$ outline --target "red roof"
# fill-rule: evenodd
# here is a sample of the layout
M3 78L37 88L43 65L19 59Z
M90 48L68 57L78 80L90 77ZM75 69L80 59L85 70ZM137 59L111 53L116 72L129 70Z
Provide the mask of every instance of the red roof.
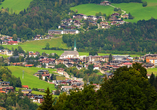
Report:
M17 41L8 41L9 44L19 43Z
M32 67L34 65L32 64L27 64L24 66L28 67Z
M28 88L28 85L22 85L22 88Z
M42 76L50 76L50 74L42 74Z
M132 63L122 63L125 65L132 65Z

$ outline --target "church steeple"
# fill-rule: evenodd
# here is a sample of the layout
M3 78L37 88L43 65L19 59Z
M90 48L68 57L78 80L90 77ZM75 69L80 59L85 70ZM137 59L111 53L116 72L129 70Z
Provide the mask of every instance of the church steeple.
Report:
M74 51L77 51L76 44L76 38L74 38Z

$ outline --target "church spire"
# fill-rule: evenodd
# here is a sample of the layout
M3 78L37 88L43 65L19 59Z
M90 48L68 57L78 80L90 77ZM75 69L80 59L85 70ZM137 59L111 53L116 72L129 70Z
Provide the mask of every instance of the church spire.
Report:
M74 51L77 51L76 44L76 38L74 38Z

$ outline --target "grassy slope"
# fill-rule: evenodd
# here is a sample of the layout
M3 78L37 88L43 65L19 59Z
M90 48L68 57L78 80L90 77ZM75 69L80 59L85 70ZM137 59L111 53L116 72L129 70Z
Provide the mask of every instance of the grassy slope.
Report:
M127 20L125 21L136 22L139 20L143 20L143 19L147 20L151 18L152 17L157 18L156 9L157 11L157 0L144 0L142 1L147 1L148 5L147 7L143 7L142 4L143 3L122 3L118 4L112 3L113 6L119 7L123 10L124 10L128 13L130 12L135 18L132 20ZM83 5L79 5L71 8L71 10L78 10L78 13L80 13L88 15L95 15L96 12L100 12L105 13L108 15L112 13L114 8L113 8L109 6L102 6L95 4L81 4Z
M35 73L42 68L38 68L32 67L31 68L16 66L8 66L8 67L12 72L13 75L17 77L21 77L20 78L22 82L22 85L27 85L32 88L40 88L47 89L48 86L50 89L51 90L55 90L55 88L54 84L50 84L44 81L38 79L40 78L37 77L32 75ZM55 70L51 69L48 69L50 73L53 73L51 72ZM22 80L22 76L24 70L24 77Z
M107 6L103 6L95 4L82 4L71 8L71 10L75 10L73 11L78 10L78 13L81 13L87 15L94 15L98 12L106 13L108 15L112 14L114 9L113 7Z
M61 55L64 51L49 50L42 50L42 47L43 49L46 45L46 43L49 43L50 45L50 47L58 47L67 49L67 45L64 43L62 43L62 38L56 38L58 39L53 39L49 40L51 39L42 40L30 41L23 43L19 43L19 45L3 45L3 46L11 49L12 47L17 48L19 46L20 46L26 51L32 51L36 52L37 51L43 53L41 52L52 53L58 53L56 54Z
M43 52L50 53L58 53L56 54L60 55L65 51L53 50L42 50L42 47L43 49L46 45L46 43L49 43L50 45L50 47L60 47L66 49L68 48L66 44L64 42L63 44L62 38L58 38L54 39L49 40L51 39L44 40L32 41L31 41L23 43L21 43L18 45L2 45L5 47L12 49L12 47L14 48L18 48L16 47L20 46L26 51L32 51L36 52L37 51L41 53ZM79 52L80 57L81 55L85 55L88 56L89 54L89 52ZM99 53L100 56L107 55L108 55L110 54ZM130 55L133 56L140 56L138 55Z
M3 6L3 8L9 8L10 13L12 8L13 12L18 13L22 10L27 9L27 8L32 0L5 0L0 6L0 10Z

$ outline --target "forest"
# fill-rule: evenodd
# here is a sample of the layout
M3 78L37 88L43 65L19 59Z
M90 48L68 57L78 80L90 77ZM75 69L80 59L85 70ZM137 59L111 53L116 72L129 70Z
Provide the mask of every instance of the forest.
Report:
M68 47L73 47L74 41L75 36L77 40L77 45L78 51L93 51L104 52L112 50L113 51L132 51L142 53L151 52L153 53L157 51L157 42L156 44L157 38L156 39L157 31L157 20L152 18L153 19L147 20L149 21L143 20L141 20L136 23L126 23L117 27L118 26L113 26L109 29L103 30L91 30L84 33L81 33L77 35L63 35L62 39L65 44L66 42Z

